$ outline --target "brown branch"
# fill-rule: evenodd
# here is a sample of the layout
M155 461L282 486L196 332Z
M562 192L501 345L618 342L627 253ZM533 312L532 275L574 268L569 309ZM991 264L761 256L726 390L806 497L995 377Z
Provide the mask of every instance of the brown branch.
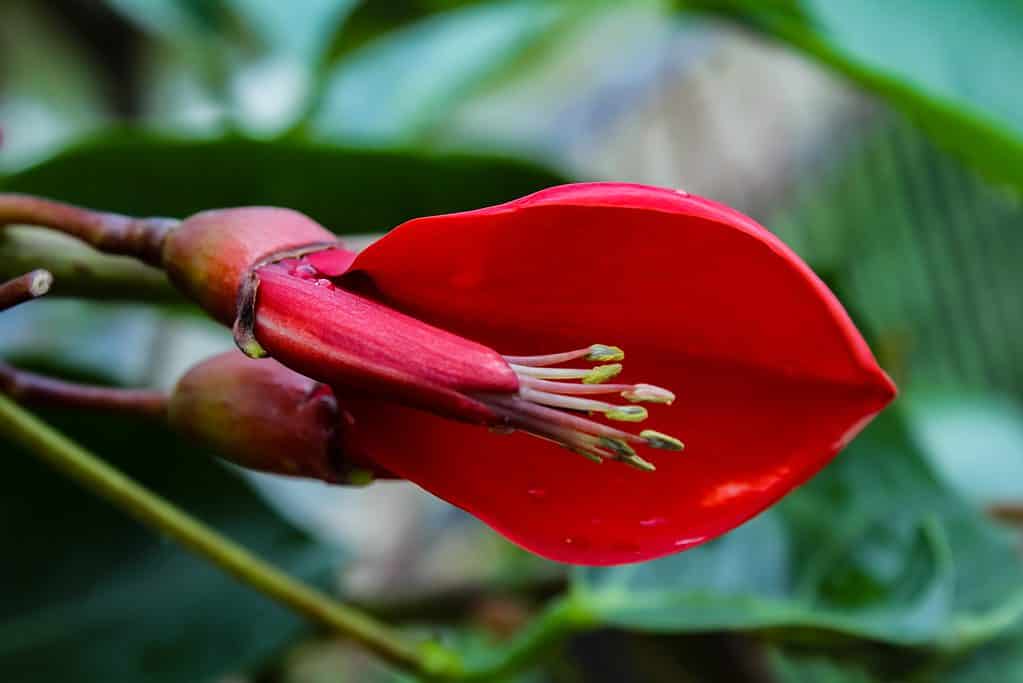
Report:
M1008 523L1016 525L1023 525L1023 503L998 503L989 506L989 513L995 518Z
M69 204L23 194L0 193L0 226L15 224L33 225L59 231L73 236L106 253L131 256L151 265L160 266L162 243L168 231L177 225L179 220L163 218L135 218L112 213L94 211Z
M22 370L0 363L0 393L6 394L19 403L31 407L84 409L137 415L161 419L165 417L168 397L165 393L154 390L114 388L68 382Z
M0 285L0 311L8 309L46 294L52 286L54 279L51 273L43 269L36 269L15 278Z

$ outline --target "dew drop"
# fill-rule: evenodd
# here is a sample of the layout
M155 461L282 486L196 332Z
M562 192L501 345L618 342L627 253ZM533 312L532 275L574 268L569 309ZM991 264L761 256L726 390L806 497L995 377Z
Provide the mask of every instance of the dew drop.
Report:
M652 517L647 519L641 520L639 523L640 526L649 528L659 526L664 524L667 520L663 517Z

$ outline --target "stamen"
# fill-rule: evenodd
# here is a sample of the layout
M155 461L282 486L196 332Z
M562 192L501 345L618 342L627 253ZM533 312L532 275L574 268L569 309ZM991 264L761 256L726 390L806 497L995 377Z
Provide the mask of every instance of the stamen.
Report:
M643 406L617 406L610 410L604 413L607 418L612 420L632 422L641 422L648 418L648 411Z
M612 364L595 366L588 375L582 378L583 384L601 384L621 373L622 369L622 365L617 363Z
M594 344L586 348L560 353L532 356L504 356L505 360L510 364L535 367L541 367L554 365L582 358L594 362L609 362L620 361L624 359L624 351L618 347L599 344Z
M639 406L620 406L600 401L537 391L524 386L520 391L520 396L539 404L586 412L601 412L608 418L614 420L639 422L647 418L647 410Z
M647 408L637 405L620 405L588 397L602 395L617 394L631 403L671 404L676 397L671 391L651 384L618 384L604 383L622 372L622 364L614 362L590 368L564 368L548 366L584 358L596 362L623 360L624 352L618 347L596 344L586 348L562 353L533 356L503 356L520 381L518 394L487 394L476 396L506 422L491 430L498 432L517 430L556 443L597 463L609 458L643 471L654 471L655 466L637 454L634 445L642 445L663 450L680 451L685 447L678 439L654 430L643 430L637 435L604 424L583 415L598 413L610 420L640 422L648 417Z
M684 450L684 444L680 440L665 434L652 430L644 430L640 432L640 437L651 447L665 450L680 451Z
M645 384L637 384L632 389L624 391L620 394L626 399L633 402L642 402L657 403L671 405L675 399L675 395L670 391L653 385Z
M566 368L555 368L528 366L509 363L510 367L521 376L533 377L541 379L580 379L585 383L590 384L601 383L619 374L623 367L619 364L603 365L588 369Z

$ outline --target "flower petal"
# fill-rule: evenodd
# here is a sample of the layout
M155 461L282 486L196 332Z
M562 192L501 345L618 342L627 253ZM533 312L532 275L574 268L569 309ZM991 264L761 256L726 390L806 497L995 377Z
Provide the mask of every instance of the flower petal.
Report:
M600 342L626 349L624 382L653 382L677 393L676 403L652 411L648 427L680 437L687 445L685 453L643 453L658 469L652 473L594 464L550 444L521 435L499 435L373 400L353 399L344 402L356 421L349 436L385 467L473 513L521 545L549 558L587 564L608 564L644 560L684 549L727 531L763 509L817 471L894 396L894 389L835 297L801 260L768 231L732 209L675 191L628 184L598 183L556 187L504 205L463 213L417 219L400 226L357 257L351 267L371 280L377 296L397 309L508 354L540 354Z

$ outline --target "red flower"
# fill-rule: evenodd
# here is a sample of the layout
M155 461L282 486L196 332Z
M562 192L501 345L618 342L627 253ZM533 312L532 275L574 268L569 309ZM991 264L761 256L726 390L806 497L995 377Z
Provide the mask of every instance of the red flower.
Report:
M258 343L283 364L334 387L348 423L342 437L347 449L469 511L523 547L553 560L598 565L647 560L694 546L740 525L813 475L894 397L895 390L837 300L805 264L765 228L727 207L677 191L616 183L559 186L497 207L408 221L357 256L337 248L260 267L254 330ZM590 371L551 373L536 367L552 361L607 361L615 372L619 353L612 343L629 354L616 384L598 385L558 380L557 374L581 378ZM627 421L645 417L640 399L654 402L638 434ZM566 445L591 459L575 455L550 441Z

